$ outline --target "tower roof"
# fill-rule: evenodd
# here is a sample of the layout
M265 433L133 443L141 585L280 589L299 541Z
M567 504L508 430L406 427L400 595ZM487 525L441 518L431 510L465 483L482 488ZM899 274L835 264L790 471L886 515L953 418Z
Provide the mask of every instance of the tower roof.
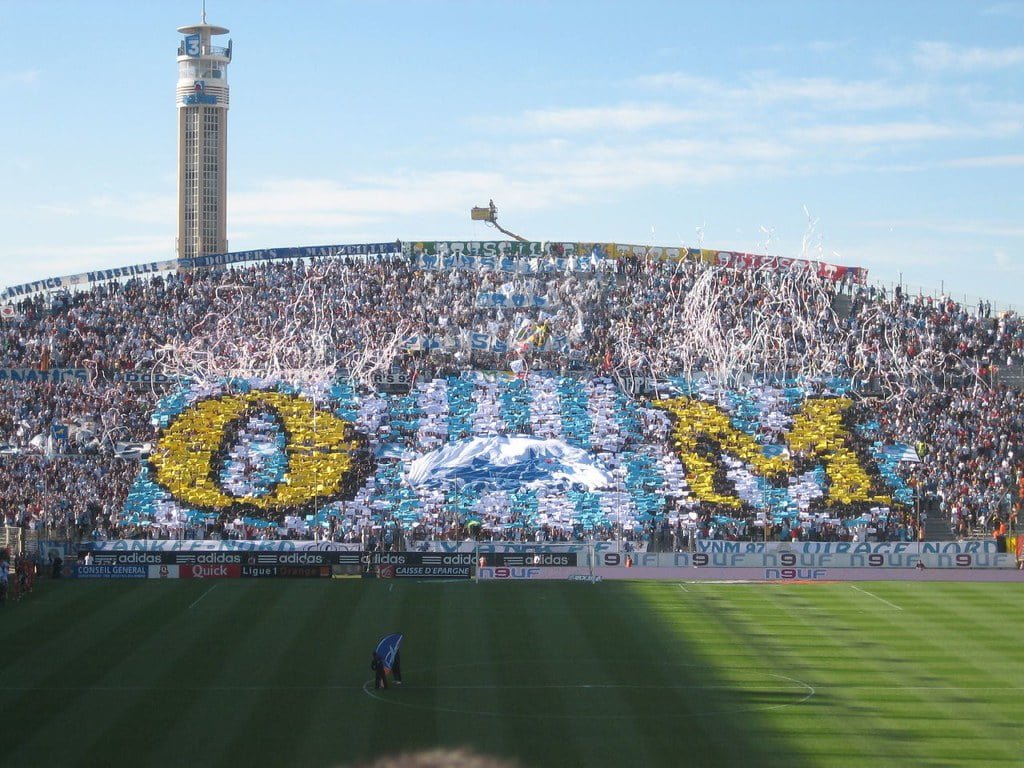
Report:
M226 34L230 31L226 28L210 24L202 23L200 24L190 25L179 27L177 31L182 34L199 33L206 31L211 35L219 35Z

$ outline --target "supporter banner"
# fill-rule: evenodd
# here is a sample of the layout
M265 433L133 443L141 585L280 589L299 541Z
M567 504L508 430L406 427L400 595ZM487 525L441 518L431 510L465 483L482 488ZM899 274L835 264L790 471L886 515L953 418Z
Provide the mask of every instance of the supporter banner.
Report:
M866 284L867 269L804 260L736 252L605 243L571 242L461 241L426 241L406 243L398 241L382 243L344 244L291 247L222 253L193 258L156 261L45 279L9 286L0 295L0 302L48 291L64 290L97 282L143 276L178 269L185 270L259 261L307 258L334 258L350 256L392 256L404 253L418 268L430 270L461 268L529 274L593 271L602 260L631 256L658 259L698 259L709 263L740 268L767 268L775 270L811 270L826 279ZM5 309L2 316L8 319L10 310Z
M556 306L556 302L551 301L546 297L531 293L525 294L508 294L497 292L481 292L477 294L476 306L483 308L499 307L504 308L510 307L519 308L527 307L540 308L546 308Z
M404 252L413 264L422 270L444 270L459 269L485 271L498 271L515 274L537 274L593 271L600 262L612 258L616 246L609 243L557 243L498 241L466 242L444 241L404 243Z
M430 552L439 552L448 554L461 553L471 553L479 555L489 555L495 553L519 553L544 554L571 553L577 557L584 553L590 553L594 546L600 546L602 552L619 551L628 545L631 550L633 545L625 542L600 542L596 544L560 544L462 541L458 542L438 540L425 542Z
M143 276L178 268L178 259L146 263L84 273L86 277L85 282L93 283L123 278Z
M614 256L618 259L630 257L652 260L667 260L676 261L688 258L697 259L701 253L698 249L678 248L622 244L616 244Z
M801 259L736 252L689 248L669 248L654 246L615 244L615 257L620 259L630 257L655 260L678 260L685 259L698 260L715 265L746 269L766 269L777 271L813 272L823 278L838 281L847 280L859 284L866 284L867 270L862 268L841 266L828 263Z
M858 284L866 284L867 270L862 268L848 267L821 262L781 257L722 251L701 251L702 259L713 264L743 269L768 269L774 271L815 272L820 278L838 281L846 280Z
M774 541L764 542L739 542L719 540L697 540L696 545L697 552L714 553L772 553L791 552L799 554L896 554L913 553L942 554L971 554L980 553L995 554L997 550L996 542L991 540L981 540L938 542L815 542L811 541L785 542ZM599 549L610 545L606 541L594 545Z
M350 256L369 256L402 254L402 244L397 240L393 242L358 244L346 244L290 247L271 249L260 249L211 255L179 260L180 269L205 268L247 262L307 258L334 258Z
M532 257L545 255L544 243L533 241L525 242L501 240L493 241L421 241L404 243L404 248L407 255L421 255L445 257L450 256L498 257Z
M412 335L403 340L401 349L424 351L439 350L443 351L466 350L494 352L500 354L504 354L524 343L532 345L534 350L566 352L569 348L568 335L551 332L542 343L526 340L519 342L503 339L488 334L463 331L457 334L442 337L423 335Z
M0 381L6 381L22 383L30 383L39 382L60 384L65 382L86 383L91 379L90 371L84 368L54 368L46 370L40 370L32 368L0 368Z
M165 387L178 385L182 382L178 377L170 376L164 374L152 372L140 372L131 371L120 374L119 379L135 389L146 389L152 387Z
M404 371L390 371L388 372L377 372L373 374L373 383L376 390L394 394L403 394L408 392L411 387L411 379L408 373Z
M670 382L650 377L631 376L622 380L621 385L623 390L634 396L649 396L657 394L659 392L670 393L675 391L672 384Z
M183 552L273 552L313 551L360 553L363 547L358 543L344 543L329 541L299 540L220 540L216 539L196 540L172 540L121 539L86 542L79 547L80 552L91 551L97 554L104 552L164 552L168 553Z
M46 291L54 291L103 281L144 276L166 271L228 265L246 262L318 257L331 258L350 256L364 256L393 255L402 253L402 243L397 241L384 243L348 244L290 247L274 249L261 249L212 255L188 259L158 261L50 278L7 287L0 296L0 300L9 300Z
M92 579L143 579L148 577L148 568L144 565L105 565L95 564L91 565L77 564L72 566L70 573L71 578Z
M175 259L127 266L111 269L94 271L59 277L53 277L18 285L8 286L0 296L0 301L30 295L42 292L59 290L101 281L140 276L176 269L179 261Z
M12 304L7 304L0 307L0 318L7 320L12 320L20 317L21 316L17 309L17 307Z

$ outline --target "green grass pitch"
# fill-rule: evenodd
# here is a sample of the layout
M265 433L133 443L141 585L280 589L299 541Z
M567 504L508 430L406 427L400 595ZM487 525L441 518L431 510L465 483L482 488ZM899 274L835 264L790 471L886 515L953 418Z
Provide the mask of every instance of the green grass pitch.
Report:
M1024 628L1017 584L916 583L732 584L648 582L430 583L344 579L329 581L42 582L26 600L0 608L0 764L16 766L351 765L410 750L463 746L531 766L1024 766ZM377 638L402 630L405 685L375 693L368 658Z

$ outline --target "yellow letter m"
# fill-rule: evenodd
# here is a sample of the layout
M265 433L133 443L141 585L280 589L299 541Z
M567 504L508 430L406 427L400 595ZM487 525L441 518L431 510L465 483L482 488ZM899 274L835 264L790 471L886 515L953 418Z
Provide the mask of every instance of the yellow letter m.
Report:
M754 437L734 427L728 414L709 402L683 397L653 402L655 406L668 411L673 421L672 436L678 450L691 490L700 501L735 509L744 505L727 477L723 459L729 455L742 462L750 472L776 484L818 464L823 465L827 479L823 491L826 507L859 504L891 504L891 497L886 494L877 473L873 479L865 469L853 446L852 435L847 423L847 413L853 402L847 398L807 399L793 418L792 429L785 435L786 449L775 455L768 455Z

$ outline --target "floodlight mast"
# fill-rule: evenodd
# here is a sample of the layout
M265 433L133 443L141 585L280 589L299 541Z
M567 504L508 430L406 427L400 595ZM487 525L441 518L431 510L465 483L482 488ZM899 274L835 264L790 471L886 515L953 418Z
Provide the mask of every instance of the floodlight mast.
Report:
M504 229L497 221L497 208L491 199L488 206L484 207L473 207L471 210L471 220L484 222L491 225L504 234L520 242L529 242L526 238Z

